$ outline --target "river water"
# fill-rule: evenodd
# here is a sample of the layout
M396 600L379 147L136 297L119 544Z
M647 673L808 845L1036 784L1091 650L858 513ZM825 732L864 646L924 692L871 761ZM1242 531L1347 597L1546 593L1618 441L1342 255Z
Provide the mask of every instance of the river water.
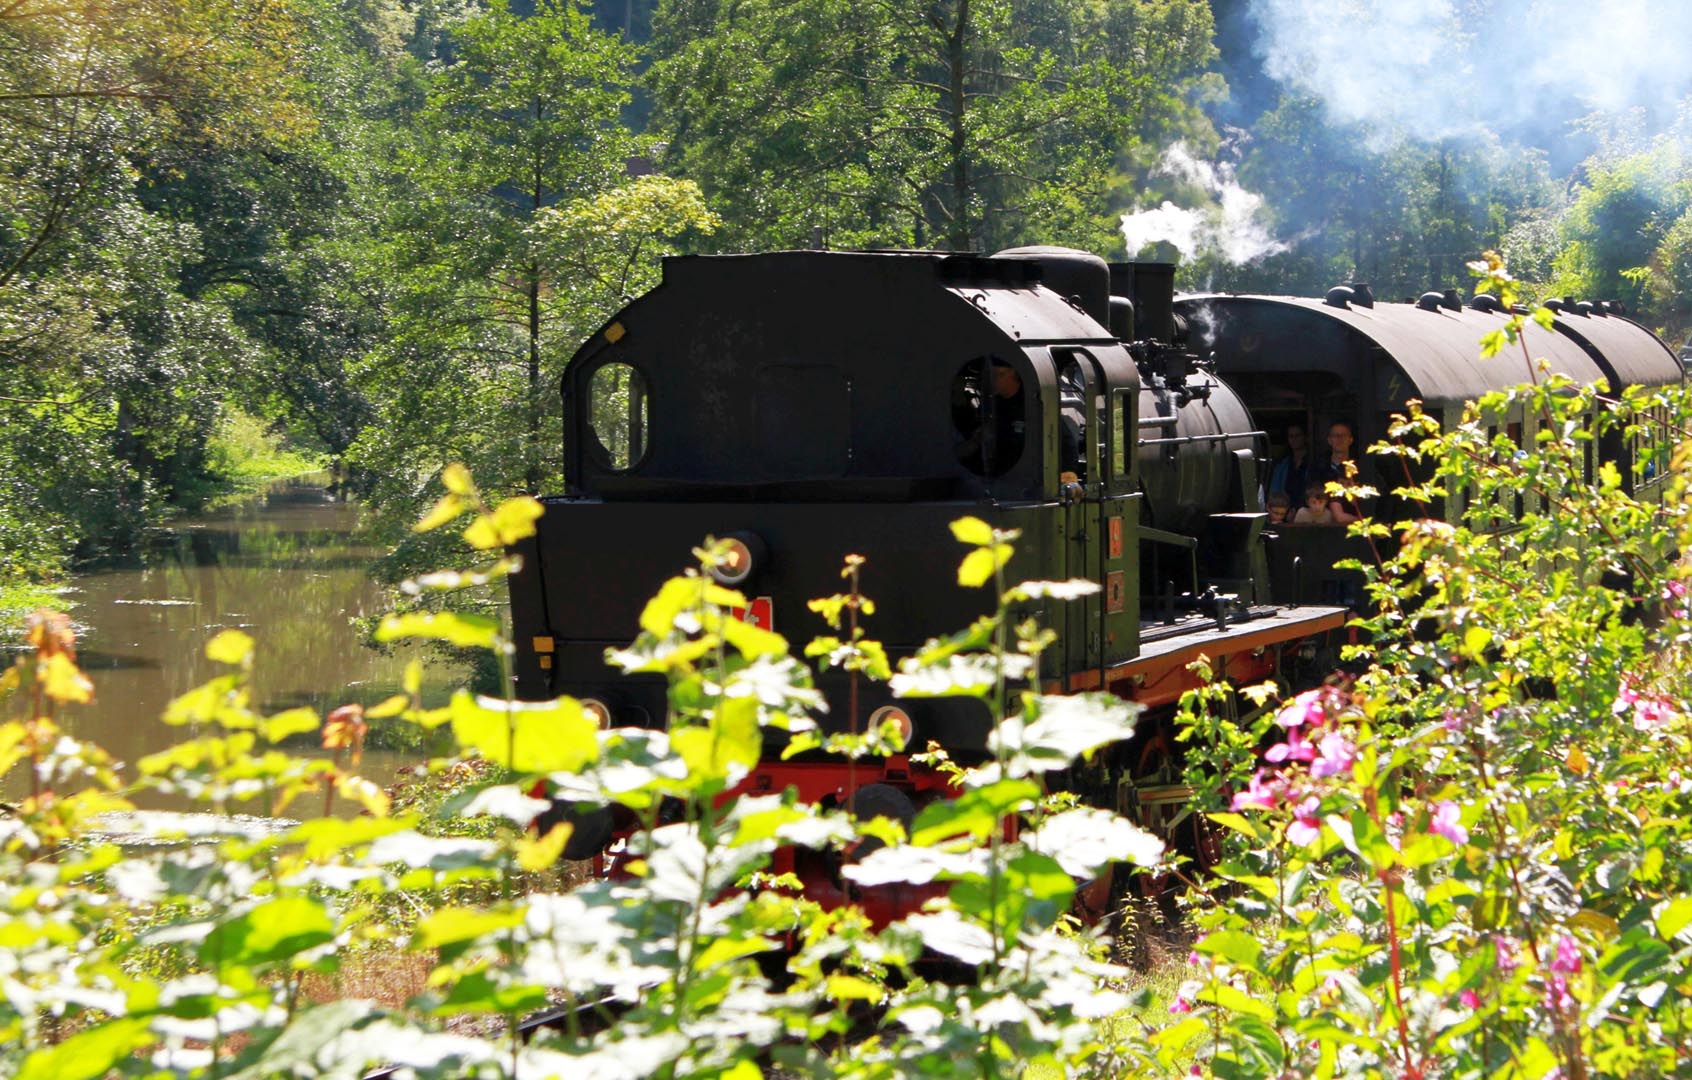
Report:
M312 706L322 715L343 703L375 703L397 692L410 651L383 653L363 645L366 630L359 622L389 610L388 597L366 572L381 550L358 541L359 507L329 493L326 475L279 483L257 498L202 517L181 521L146 545L134 563L74 576L68 596L79 631L79 661L96 686L93 703L72 709L64 725L77 736L97 743L126 764L188 736L184 729L167 727L158 719L169 700L228 669L205 658L204 644L222 628L239 628L257 640L252 683L254 707L266 714L297 706ZM387 750L367 751L361 773L382 784L390 782L397 767L421 759L421 751ZM451 663L427 662L425 696L437 703L465 675ZM308 753L314 744L303 740L287 749Z

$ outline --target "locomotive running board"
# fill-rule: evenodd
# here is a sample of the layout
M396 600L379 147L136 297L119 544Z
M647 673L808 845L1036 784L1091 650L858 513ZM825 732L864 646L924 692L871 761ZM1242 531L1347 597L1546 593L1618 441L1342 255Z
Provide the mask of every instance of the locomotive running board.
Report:
M1214 620L1196 622L1191 633L1143 643L1139 657L1104 669L1077 673L1069 678L1067 688L1070 692L1105 689L1148 704L1162 704L1178 699L1180 692L1198 683L1185 669L1201 656L1208 658L1216 679L1258 674L1254 672L1230 671L1229 659L1242 656L1260 662L1269 649L1342 629L1352 616L1348 608L1303 606L1283 609L1261 618L1218 628Z

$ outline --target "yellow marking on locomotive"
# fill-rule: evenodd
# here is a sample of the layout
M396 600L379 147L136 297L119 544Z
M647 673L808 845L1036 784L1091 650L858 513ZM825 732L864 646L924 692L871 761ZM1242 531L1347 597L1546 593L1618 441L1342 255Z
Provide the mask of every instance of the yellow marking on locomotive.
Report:
M538 653L547 654L555 651L555 645L554 638L550 636L535 636L532 641L533 650Z
M606 340L611 344L615 344L625 336L627 332L626 328L618 321L609 325L604 332Z

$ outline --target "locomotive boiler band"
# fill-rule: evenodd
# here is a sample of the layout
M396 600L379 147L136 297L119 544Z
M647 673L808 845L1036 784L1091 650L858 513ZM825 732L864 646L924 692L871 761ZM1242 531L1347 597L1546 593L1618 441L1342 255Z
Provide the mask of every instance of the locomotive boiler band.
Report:
M516 656L521 698L592 697L618 726L661 726L666 712L663 680L615 677L603 654L635 634L643 601L705 535L739 537L748 554L735 582L769 628L801 638L821 630L806 601L836 592L842 557L865 556L865 589L878 603L871 630L895 657L982 613L988 598L952 584L949 522L968 514L1021 533L1009 580L1094 580L1097 595L1028 611L1061 633L1035 676L1048 691L1108 690L1151 709L1136 739L1068 778L1075 790L1158 827L1182 818L1172 742L1160 724L1197 677L1187 667L1202 654L1224 678L1310 686L1327 673L1358 585L1333 562L1351 553L1344 528L1288 528L1303 516L1345 523L1365 511L1390 522L1402 507L1387 495L1363 505L1306 486L1381 470L1356 455L1412 397L1441 412L1521 374L1477 361L1478 340L1506 316L1480 307L1377 303L1365 287L1336 290L1326 299L1174 295L1168 264L1113 264L1073 249L1024 247L992 257L928 252L796 252L666 259L662 284L630 304L578 351L563 374L565 492L550 498L510 586L516 641L547 643ZM1681 378L1676 357L1638 325L1589 305L1561 311L1551 332L1533 328L1529 345L1579 382L1656 383ZM746 784L839 806L897 802L902 811L948 795L945 780L904 756L851 765L816 751L787 761L773 745ZM933 740L965 764L982 756L992 717L971 697L899 701L915 750ZM842 676L821 675L829 725L844 730L894 702L883 687L859 685L852 717ZM845 899L836 868L811 860L790 869L822 903ZM911 898L856 896L878 918L894 917ZM1327 458L1312 455L1306 432L1325 435Z

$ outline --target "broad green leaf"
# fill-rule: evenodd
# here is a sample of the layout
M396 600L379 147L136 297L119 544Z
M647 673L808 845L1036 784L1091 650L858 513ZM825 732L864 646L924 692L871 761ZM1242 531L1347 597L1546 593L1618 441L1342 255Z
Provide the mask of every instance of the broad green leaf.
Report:
M981 519L971 516L955 520L949 524L954 537L960 542L978 547L986 547L992 545L995 539L992 528Z
M547 1006L549 1000L543 987L530 984L504 985L494 979L488 971L480 970L458 979L433 1014L439 1016L450 1016L466 1012L508 1015L519 1015Z
M256 728L261 737L271 743L279 742L293 735L316 731L320 722L316 711L309 707L300 707L285 711L257 721Z
M719 630L726 642L738 650L748 661L767 656L782 656L787 654L789 644L784 637L733 617L723 617Z
M1681 896L1670 902L1656 917L1656 923L1659 935L1666 940L1673 940L1683 929L1692 924L1692 896Z
M1212 812L1205 815L1210 819L1241 834L1254 841L1259 840L1259 834L1255 825L1247 818L1237 813L1229 812Z
M1261 944L1250 934L1229 930L1217 930L1207 934L1194 945L1193 949L1201 955L1212 956L1227 962L1235 967L1254 972L1262 950Z
M701 597L701 579L686 577L675 577L666 581L644 607L640 617L640 628L661 638L672 632L677 616L696 605Z
M479 615L444 612L440 613L421 613L391 614L385 616L374 634L376 641L385 642L411 637L439 640L461 647L494 648L499 642L499 622L493 618Z
M464 496L474 496L475 490L471 476L467 468L462 463L452 463L443 468L441 475L442 485L452 494Z
M464 539L474 547L485 550L508 546L535 533L534 523L543 513L542 503L530 496L518 496L501 503L492 513L478 516L463 532Z
M264 1051L255 1063L234 1073L226 1074L225 1080L267 1080L272 1077L311 1074L317 1071L318 1060L326 1044L369 1017L378 1008L372 1002L353 999L343 999L324 1004L303 1008L290 1019L286 1027Z
M707 725L676 728L671 733L671 746L687 764L690 776L697 780L737 779L756 766L762 751L762 738L758 723L756 698L747 697L724 699Z
M979 548L967 554L959 567L957 579L959 585L966 587L980 587L992 579L996 571L1007 563L1014 551L1009 544L994 544L988 547Z
M92 682L69 657L62 653L54 653L47 658L42 681L43 692L56 702L82 704L92 701L94 689Z
M969 789L956 799L941 799L929 804L917 815L911 830L911 844L918 846L929 846L960 836L968 836L979 842L986 839L996 829L1001 827L1004 816L1031 806L1042 794L1039 786L1027 780L1007 779L979 788Z
M444 907L426 916L417 923L412 940L413 948L442 949L475 941L491 935L508 931L523 924L527 909L519 907L500 910L483 908Z
M364 716L368 720L384 719L400 715L410 705L411 699L408 694L390 695L390 697L366 710Z
M519 868L529 872L540 872L551 868L557 864L573 830L573 825L568 822L559 822L542 837L525 836L517 841L516 857Z
M24 1059L15 1080L93 1080L106 1074L131 1057L134 1052L155 1040L148 1030L150 1020L140 1017L123 1017L110 1020L78 1033L56 1045L36 1051Z
M870 1002L880 1002L886 994L885 988L865 979L845 974L831 974L825 980L825 994L832 1001L851 1001L858 1000Z
M524 774L577 771L599 756L598 726L575 699L562 698L549 702L520 702L472 695L461 689L454 694L449 707L454 735L460 747L477 751L484 759Z
M201 962L214 967L233 964L250 965L285 959L334 939L335 930L328 913L319 901L304 896L282 896L261 903L256 907L214 928L197 950Z
M242 664L250 659L254 646L254 639L240 630L226 629L214 636L206 646L205 653L208 658L219 663L232 664Z
M725 935L714 939L697 955L692 964L694 970L704 972L737 959L770 951L778 947L776 943L762 937Z
M466 510L471 508L473 504L455 493L450 492L441 498L427 514L412 526L413 531L419 533L430 531L456 518Z
M1495 330L1484 335L1480 340L1482 359L1489 359L1498 355L1508 344L1508 339L1503 330Z

